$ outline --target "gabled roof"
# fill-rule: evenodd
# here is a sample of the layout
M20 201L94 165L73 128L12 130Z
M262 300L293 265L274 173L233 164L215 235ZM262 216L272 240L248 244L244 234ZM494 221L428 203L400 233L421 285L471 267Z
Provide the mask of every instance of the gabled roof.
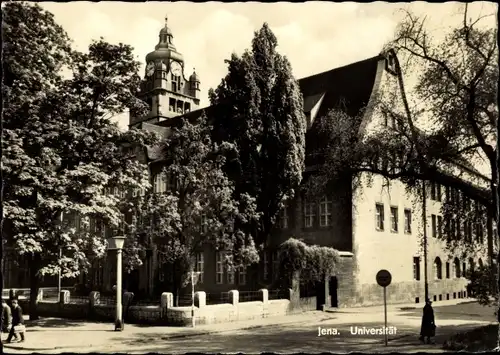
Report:
M299 85L304 98L304 111L307 113L314 105L310 107L310 102L313 102L324 93L325 95L320 108L317 114L318 118L324 115L333 108L341 107L345 109L350 116L357 116L361 109L367 105L373 89L379 61L384 58L379 55L368 59L307 77L299 80Z

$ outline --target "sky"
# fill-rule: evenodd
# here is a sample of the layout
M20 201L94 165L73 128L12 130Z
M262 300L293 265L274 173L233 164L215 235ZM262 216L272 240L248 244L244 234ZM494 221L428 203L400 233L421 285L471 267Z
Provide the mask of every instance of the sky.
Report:
M427 16L428 27L438 39L443 34L445 29L462 20L459 13L461 4L457 2L437 3L414 2L410 3L389 3L383 2L363 3L345 2L341 3L312 1L303 3L228 3L214 2L202 3L180 2L79 2L42 2L41 6L55 15L55 19L67 32L77 49L85 50L92 40L101 37L112 43L122 42L133 46L138 60L144 63L146 55L153 50L158 41L158 33L164 25L164 18L168 15L168 24L174 35L174 44L185 60L185 78L189 77L195 67L201 81L201 108L209 105L207 94L209 88L215 88L227 72L227 65L223 62L234 52L240 54L250 46L254 31L258 30L264 22L268 23L278 39L278 51L290 60L294 75L298 79L375 56L393 36L398 22L403 15L400 9L408 9L419 15ZM485 2L475 2L470 5L469 14L473 15L496 12L497 4ZM114 117L125 130L128 123L127 113Z

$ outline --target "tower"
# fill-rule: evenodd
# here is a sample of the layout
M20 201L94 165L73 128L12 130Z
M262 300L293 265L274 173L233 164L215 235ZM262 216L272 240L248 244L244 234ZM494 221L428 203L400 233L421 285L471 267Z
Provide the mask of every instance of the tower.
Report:
M154 50L146 55L146 67L144 79L141 83L138 97L144 101L149 105L149 111L147 115L138 117L130 113L129 124L130 127L138 127L142 122L155 123L180 115L187 113L198 108L200 100L200 81L198 76L195 71L187 81L184 75L184 59L181 53L177 52L176 48L173 43L173 36L172 32L168 26L168 19L166 16L165 21L165 26L159 31L159 41Z

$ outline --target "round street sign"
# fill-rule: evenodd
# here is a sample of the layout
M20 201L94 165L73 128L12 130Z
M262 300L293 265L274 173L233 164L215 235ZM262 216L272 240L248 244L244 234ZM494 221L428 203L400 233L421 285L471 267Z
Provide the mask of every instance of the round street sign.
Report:
M379 271L376 276L376 280L379 285L383 287L387 287L391 283L392 279L390 272L384 269L383 269Z

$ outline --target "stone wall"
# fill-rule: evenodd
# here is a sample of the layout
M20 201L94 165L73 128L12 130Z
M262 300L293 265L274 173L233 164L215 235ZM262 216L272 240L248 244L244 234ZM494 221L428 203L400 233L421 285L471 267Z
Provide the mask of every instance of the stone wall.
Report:
M227 304L206 305L206 293L201 291L195 293L195 307L173 307L173 294L164 292L158 306L126 306L126 295L124 295L123 316L125 323L134 323L154 325L169 325L184 326L191 325L193 311L196 324L211 324L263 318L316 309L316 297L308 299L299 299L296 308L292 306L291 300L292 290L288 291L288 299L269 300L267 289L258 290L261 296L259 301L239 302L239 294L237 290L230 291L230 298ZM82 298L76 298L72 301L68 291L62 291L60 302L38 301L38 311L40 316L49 317L58 317L72 319L88 319L98 321L106 321L113 322L115 318L115 305L105 304L100 303L99 292L93 291L86 301ZM28 313L29 307L29 300L20 300L21 307Z

